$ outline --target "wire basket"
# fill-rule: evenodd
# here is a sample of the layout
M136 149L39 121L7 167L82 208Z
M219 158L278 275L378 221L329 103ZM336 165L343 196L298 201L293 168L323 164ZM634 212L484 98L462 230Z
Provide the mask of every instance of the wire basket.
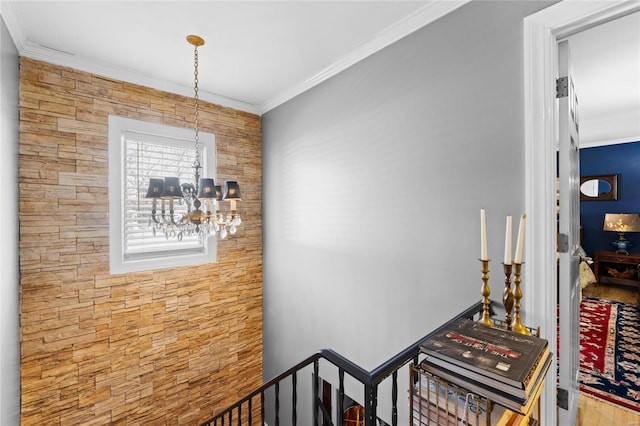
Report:
M520 425L521 416L494 403L490 400L448 382L418 367L410 365L410 372L412 381L410 405L412 413L412 426L481 426L504 425Z

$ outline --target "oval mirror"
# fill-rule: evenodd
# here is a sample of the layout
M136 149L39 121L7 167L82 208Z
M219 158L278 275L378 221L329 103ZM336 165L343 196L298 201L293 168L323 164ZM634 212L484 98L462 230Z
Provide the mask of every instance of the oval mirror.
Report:
M597 179L586 180L580 187L580 190L583 195L590 197L597 197L602 196L607 194L612 190L611 186L608 181Z
M596 200L600 201L617 200L617 175L582 176L580 180L580 199L584 201Z

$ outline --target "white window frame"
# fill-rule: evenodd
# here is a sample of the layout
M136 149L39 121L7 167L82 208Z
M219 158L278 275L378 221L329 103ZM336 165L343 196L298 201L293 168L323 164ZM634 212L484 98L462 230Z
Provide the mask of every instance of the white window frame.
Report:
M124 149L125 135L129 133L137 133L142 135L176 141L177 143L194 144L194 130L170 126L110 115L108 121L109 189L109 239L110 273L114 274L143 271L216 262L216 238L209 238L205 240L202 248L196 251L192 248L186 249L179 249L157 253L141 253L132 258L125 255L123 227L124 217ZM202 152L202 173L205 178L215 176L215 135L199 131L199 140Z

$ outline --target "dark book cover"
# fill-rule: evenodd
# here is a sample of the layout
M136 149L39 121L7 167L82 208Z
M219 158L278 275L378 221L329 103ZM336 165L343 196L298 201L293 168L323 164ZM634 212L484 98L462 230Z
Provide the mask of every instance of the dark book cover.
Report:
M443 360L439 358L427 355L425 361L444 370L461 375L465 377L482 383L489 387L511 394L515 397L526 398L530 393L535 385L536 381L541 374L545 374L548 367L552 359L552 355L546 348L530 375L526 380L528 382L525 388L508 384L501 380L497 380L486 375L452 363Z
M490 326L463 318L459 318L450 322L438 330L421 344L421 351L427 355L467 369L518 388L525 389L531 377L531 372L536 366L547 347L547 340L532 336L525 335L508 330Z

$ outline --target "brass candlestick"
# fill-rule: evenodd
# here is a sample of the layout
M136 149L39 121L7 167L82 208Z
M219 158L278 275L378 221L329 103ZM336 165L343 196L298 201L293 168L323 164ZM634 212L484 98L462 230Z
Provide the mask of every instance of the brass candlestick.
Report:
M503 294L503 302L506 312L505 320L507 329L511 330L512 315L512 311L514 302L514 298L513 293L511 289L511 284L512 264L503 264L504 271L505 277L505 288Z
M483 312L479 322L489 326L493 326L493 322L490 317L490 288L488 284L489 276L488 274L489 270L489 260L479 259L481 263L482 278L483 284L481 289L481 293L483 297Z
M531 332L522 324L520 315L521 299L523 295L520 285L521 283L521 271L522 263L514 263L514 278L515 289L514 293L515 301L515 317L512 326L512 330L525 335L531 335Z

